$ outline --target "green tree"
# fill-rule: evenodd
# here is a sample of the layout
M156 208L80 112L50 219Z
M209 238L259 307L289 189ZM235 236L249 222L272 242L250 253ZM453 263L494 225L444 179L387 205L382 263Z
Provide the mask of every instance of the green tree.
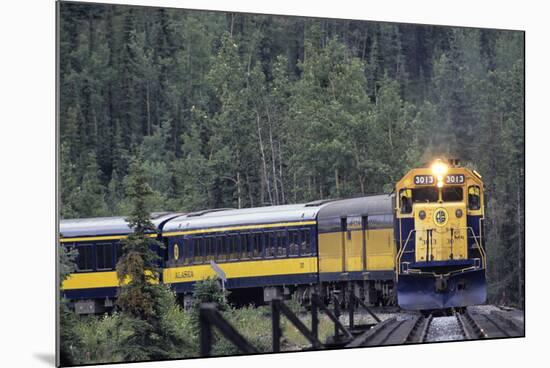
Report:
M116 267L120 285L119 293L117 299L117 305L126 316L125 323L130 326L133 332L123 343L125 359L132 360L169 358L173 347L183 344L181 337L172 330L166 330L164 320L167 311L167 307L175 297L169 290L167 286L159 284L160 272L158 265L159 258L154 248L162 248L163 244L148 235L155 234L155 228L150 219L150 215L146 208L147 198L153 193L147 182L141 157L139 153L131 164L127 190L133 206L132 211L127 220L133 231L122 243L122 255Z
M79 354L81 350L81 342L80 337L76 329L78 319L74 312L70 309L68 300L61 295L59 297L59 329L58 329L60 345L60 361L61 365L70 365L74 363L75 359ZM62 284L76 268L75 262L77 254L76 249L70 249L58 243L59 287L61 289Z
M133 205L132 211L127 220L133 231L122 243L122 255L117 265L117 273L121 286L117 303L122 310L137 318L147 320L153 316L155 282L159 279L160 273L158 266L159 258L152 247L164 247L161 243L147 235L155 232L155 228L150 219L150 215L146 207L146 202L152 191L145 175L141 158L137 157L131 162L130 175L128 182L127 194Z
M73 210L81 217L92 217L105 216L108 212L105 200L105 188L102 183L101 180L102 173L98 165L95 152L90 152L85 157L84 162L80 168L83 172L81 183L74 191L72 202ZM70 170L71 165L67 163L66 169Z
M174 173L175 189L174 207L184 210L193 210L215 206L215 202L212 193L216 178L216 173L212 167L212 155L204 156L202 149L204 146L208 146L208 142L203 141L200 128L195 128L197 124L201 124L197 120L201 120L205 115L204 111L197 109L193 114L193 119L190 132L183 135L182 158L177 160L173 166Z
M78 217L78 213L74 208L74 198L77 185L75 173L75 164L71 161L69 145L67 142L62 142L60 148L60 194L59 192L60 200L60 218L69 218Z
M208 278L195 283L193 290L193 301L191 309L192 316L191 319L197 333L199 330L199 316L201 303L216 303L218 310L223 311L227 310L229 306L226 301L227 294L225 296L220 286L220 281L216 278Z
M239 47L234 38L230 34L226 33L221 36L221 46L216 56L208 76L208 80L216 96L219 107L212 120L212 132L209 143L212 166L217 174L215 205L242 208L246 202L246 179L250 166L258 167L258 152L255 146L256 138L258 111L251 106L250 95L250 83L253 75L250 59L247 63L241 59L238 51Z

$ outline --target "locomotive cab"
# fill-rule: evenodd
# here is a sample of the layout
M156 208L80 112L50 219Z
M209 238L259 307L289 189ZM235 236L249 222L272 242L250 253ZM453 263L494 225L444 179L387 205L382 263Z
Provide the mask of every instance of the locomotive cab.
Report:
M438 160L428 168L413 169L398 182L396 189L398 196L396 203L396 222L395 233L399 251L396 260L396 275L399 304L402 308L416 310L448 308L484 303L486 298L485 281L485 253L483 248L481 234L483 214L481 177L474 171L460 167L453 162Z

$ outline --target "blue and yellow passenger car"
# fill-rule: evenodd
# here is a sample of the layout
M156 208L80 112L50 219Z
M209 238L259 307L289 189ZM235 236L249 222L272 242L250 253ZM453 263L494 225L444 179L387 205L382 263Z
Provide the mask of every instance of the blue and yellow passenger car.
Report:
M76 262L76 270L63 283L61 293L63 297L73 301L75 309L78 313L97 313L113 306L113 302L116 296L119 285L115 267L121 254L121 240L127 237L132 231L124 217L106 217L100 218L69 219L60 221L60 244L68 249L76 249L77 253ZM148 235L157 239L163 225L172 218L181 214L158 213L153 215L151 219L158 231ZM163 257L163 250L154 248L156 252Z
M318 264L317 259L318 252L316 218L319 207L304 205L286 205L279 206L197 213L176 217L163 227L162 236L167 246L166 263L163 273L163 281L171 285L178 295L191 293L194 282L216 275L216 268L221 269L226 278L225 287L232 290L240 289L265 288L276 286L312 285L317 283Z

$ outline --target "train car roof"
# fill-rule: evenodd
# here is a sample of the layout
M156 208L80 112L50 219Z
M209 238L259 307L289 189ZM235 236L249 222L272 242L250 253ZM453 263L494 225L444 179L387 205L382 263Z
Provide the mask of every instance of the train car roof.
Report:
M60 237L65 238L112 235L126 235L131 233L132 231L127 222L126 217L120 216L115 217L103 217L89 218L65 219L60 221ZM163 224L166 221L174 217L182 215L182 213L161 212L151 214L151 221L157 228Z
M378 195L374 195L340 200L331 202L323 206L322 207L319 212L319 219L329 217L363 216L377 214L392 214L392 196L389 194L382 194Z
M305 204L297 204L272 206L238 209L223 210L212 212L208 212L198 216L186 215L177 217L167 222L163 228L163 233L185 231L199 229L205 229L232 226L253 225L279 223L309 221L315 221L318 212L322 205Z
M361 216L387 215L391 216L393 213L392 198L392 194L381 194L335 201L322 206L318 215L318 228L320 232L326 232L337 231L341 225L341 219L350 217ZM390 222L389 218L383 222Z

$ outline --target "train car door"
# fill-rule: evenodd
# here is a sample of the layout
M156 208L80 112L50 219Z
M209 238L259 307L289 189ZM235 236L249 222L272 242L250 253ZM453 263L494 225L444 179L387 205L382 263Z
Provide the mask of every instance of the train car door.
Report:
M341 250L340 254L341 258L341 267L340 272L342 273L346 273L347 271L347 261L346 263L347 255L347 248L349 247L347 222L347 218L341 218L341 232L340 237L341 235L340 244Z
M350 216L346 218L345 229L343 232L343 262L342 264L343 272L358 272L362 271L363 255L363 236L364 238L363 229L362 216Z
M366 272L367 270L367 250L368 228L368 217L363 215L362 220L362 229L361 234L362 232L361 243L361 268L362 272Z
M341 219L341 235L342 273L355 272L359 272L362 270L363 254L363 231L362 216L349 216L349 217Z

